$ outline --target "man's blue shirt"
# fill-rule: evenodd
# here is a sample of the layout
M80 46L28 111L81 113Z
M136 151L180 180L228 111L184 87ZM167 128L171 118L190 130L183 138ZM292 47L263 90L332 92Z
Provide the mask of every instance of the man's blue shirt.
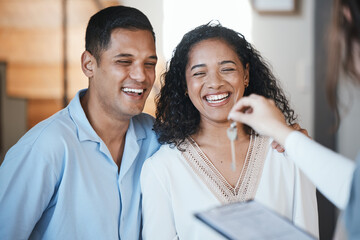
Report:
M154 153L159 147L155 134L152 130L153 118L145 114L141 114L132 118L127 131L124 151L119 174L118 168L106 146L91 126L80 104L80 97L85 90L79 92L67 107L37 125L25 134L8 152L0 169L0 239L133 239L139 239L141 216L141 208L139 176L144 161Z

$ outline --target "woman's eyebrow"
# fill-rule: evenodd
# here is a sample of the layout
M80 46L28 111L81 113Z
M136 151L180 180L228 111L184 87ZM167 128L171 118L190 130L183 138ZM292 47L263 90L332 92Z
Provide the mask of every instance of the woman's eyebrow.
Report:
M219 65L231 63L235 65L237 64L233 61L231 60L223 60L225 61L221 61L219 64Z
M193 66L192 65L191 70L194 70L192 69L200 67L204 67L207 65L205 64L198 64Z

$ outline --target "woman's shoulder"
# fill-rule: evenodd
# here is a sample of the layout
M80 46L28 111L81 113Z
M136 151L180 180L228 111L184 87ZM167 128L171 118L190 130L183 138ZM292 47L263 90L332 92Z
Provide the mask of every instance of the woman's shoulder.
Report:
M158 151L154 153L154 155L150 158L155 159L163 159L165 157L172 157L182 153L177 148L177 147L170 144L162 144ZM156 160L159 161L161 160Z
M172 147L167 144L160 146L160 149L144 162L141 172L141 185L147 185L153 181L157 182L161 182L164 184L169 182L169 179L172 179L172 173L181 169L181 153L176 147Z
M149 158L145 161L144 166L147 169L147 165L151 165L159 169L159 168L164 167L168 168L174 165L174 163L178 161L181 156L181 151L179 150L174 146L172 146L168 144L163 144L165 145L161 145L161 146L158 151L157 151Z

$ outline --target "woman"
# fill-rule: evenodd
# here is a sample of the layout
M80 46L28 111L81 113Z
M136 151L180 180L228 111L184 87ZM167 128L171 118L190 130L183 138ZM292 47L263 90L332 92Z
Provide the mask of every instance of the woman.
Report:
M345 209L345 222L347 233L349 239L360 239L360 154L357 159L357 166L350 160L328 149L287 127L281 112L281 109L277 109L273 101L257 95L252 95L242 99L234 106L228 118L241 122L250 126L260 133L272 137L281 144L285 146L288 155L306 174L322 193L340 209ZM357 0L336 0L334 8L333 22L330 48L330 54L328 86L328 93L331 105L337 114L337 104L336 89L338 85L339 78L339 74L342 64L344 72L348 74L356 85L360 84L360 52L359 48L360 40L360 2ZM267 118L267 122L262 120Z
M164 82L157 100L157 110L154 128L158 135L160 143L164 144L159 151L146 161L141 174L141 184L143 196L143 238L148 239L217 239L222 238L196 220L192 214L225 203L255 199L282 215L313 235L318 236L317 211L315 188L301 172L283 155L270 147L271 139L255 134L252 129L245 127L241 124L237 125L237 139L234 143L236 151L236 166L235 171L231 169L231 157L230 142L227 136L227 130L231 123L227 118L229 111L237 100L252 93L274 99L290 124L295 120L294 114L271 72L258 53L240 34L219 25L209 24L200 26L186 34L175 50L168 69L164 76Z

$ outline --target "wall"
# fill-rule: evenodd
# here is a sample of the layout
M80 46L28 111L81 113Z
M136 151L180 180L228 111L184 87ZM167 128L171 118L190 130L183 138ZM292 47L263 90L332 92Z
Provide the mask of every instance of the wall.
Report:
M18 140L26 131L26 101L23 99L12 98L5 95L5 86L6 66L4 63L0 63L0 101L0 112L1 110L0 117L0 144L1 142L0 151L0 165L2 162L5 154L10 147L15 144Z
M199 0L195 1L191 0L183 0L181 1L164 1L164 21L163 25L164 33L164 46L163 46L166 59L169 60L174 49L181 40L184 34L196 27L207 23L211 21L215 22L219 21L223 26L231 28L241 33L251 42L251 30L252 26L251 15L252 13L249 1L228 0L221 2L213 0Z
M62 99L63 95L63 69L62 14L61 0L50 1L44 0L31 1L23 0L18 0L14 1L0 1L0 59L7 62L7 92L10 96L31 99ZM87 79L81 71L80 62L80 56L84 49L84 35L86 26L90 16L98 10L94 1L82 0L67 0L67 60L68 70L67 75L68 83L67 92L70 99L74 96L78 90L87 86ZM105 1L110 4L110 0Z
M64 87L63 55L62 8L61 0L50 1L44 0L30 1L22 0L14 1L0 1L0 60L6 63L6 92L8 96L27 100L27 127L30 128L40 121L51 115L63 107ZM67 62L67 100L71 99L79 89L87 87L88 81L80 66L80 56L84 49L84 38L86 26L90 16L101 7L96 6L95 1L81 0L66 0L67 30L66 47ZM115 0L106 0L103 5L112 5Z
M313 71L314 60L313 53L313 34L314 18L313 14L314 10L314 1L310 0L301 0L299 7L299 12L294 15L262 15L254 12L252 20L253 24L252 35L253 43L265 59L272 65L274 74L280 79L283 88L290 100L292 106L298 115L301 126L307 129L311 136L314 132L313 125L314 116L313 111L314 99L313 80L314 82Z

